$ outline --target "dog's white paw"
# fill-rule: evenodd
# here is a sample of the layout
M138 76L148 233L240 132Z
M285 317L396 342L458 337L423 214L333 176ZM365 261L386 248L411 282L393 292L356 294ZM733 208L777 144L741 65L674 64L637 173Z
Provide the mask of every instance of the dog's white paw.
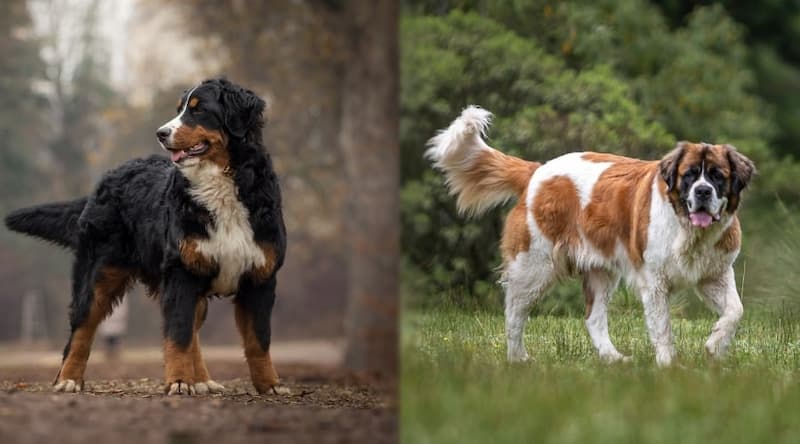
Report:
M720 334L716 333L712 334L705 344L705 349L709 357L716 360L719 360L725 357L732 341L732 337Z
M614 349L613 351L601 352L600 351L599 356L602 362L610 364L620 362L625 363L632 362L632 357L630 356L624 355Z
M177 381L170 384L167 394L168 396L175 395L195 395L195 388L191 385L181 381Z
M276 395L290 395L291 391L288 387L280 385L277 385L272 387L272 393Z
M507 357L508 362L513 363L523 363L531 361L532 359L524 349L519 350L513 350L508 352Z
M207 381L195 383L194 386L194 392L199 395L222 393L225 391L225 387L222 385L212 380L207 380Z
M83 381L78 381L71 379L65 379L60 381L59 381L54 385L53 390L56 392L75 393L79 392L83 390Z

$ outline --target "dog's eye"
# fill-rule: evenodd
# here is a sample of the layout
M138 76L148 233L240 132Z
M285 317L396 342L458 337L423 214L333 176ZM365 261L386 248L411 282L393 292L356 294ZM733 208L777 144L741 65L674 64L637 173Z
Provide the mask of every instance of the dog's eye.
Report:
M716 168L712 168L708 173L709 178L713 181L719 181L724 180L724 176L720 170Z
M699 170L697 166L689 168L686 172L685 171L684 177L695 177L699 174Z

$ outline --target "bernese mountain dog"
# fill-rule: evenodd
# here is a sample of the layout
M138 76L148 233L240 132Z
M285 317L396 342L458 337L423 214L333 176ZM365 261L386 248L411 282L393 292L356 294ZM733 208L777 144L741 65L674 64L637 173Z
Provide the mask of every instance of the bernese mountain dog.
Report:
M105 174L90 196L67 202L48 204L17 210L7 216L5 223L12 230L48 240L74 251L72 302L70 306L71 334L64 350L62 366L54 382L55 391L74 392L84 389L84 374L96 327L109 315L135 280L141 281L161 305L164 329L165 391L168 395L220 392L225 388L211 379L201 353L198 332L206 316L210 296L233 296L235 318L254 386L259 393L276 392L279 379L270 357L271 314L276 295L276 274L285 260L286 240L279 184L261 137L265 102L251 91L223 79L206 80L182 94L175 117L155 132L160 144L170 155L132 160Z

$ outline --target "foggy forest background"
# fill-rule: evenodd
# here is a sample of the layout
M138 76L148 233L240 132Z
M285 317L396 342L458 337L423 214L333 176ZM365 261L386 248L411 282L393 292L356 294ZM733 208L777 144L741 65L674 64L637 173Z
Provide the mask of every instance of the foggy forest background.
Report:
M131 158L161 153L153 132L173 116L181 92L206 78L222 75L259 93L268 103L264 140L281 182L289 246L287 261L279 277L278 301L273 317L273 337L277 339L318 337L337 338L349 335L346 319L368 328L351 333L357 344L373 344L382 368L393 369L397 254L397 174L374 175L367 186L349 183L347 177L363 175L363 163L397 165L397 4L390 1L379 7L362 2L310 1L248 1L212 2L200 0L12 0L3 2L0 19L0 96L5 99L0 111L0 213L23 206L87 195L103 172ZM70 255L52 245L11 233L0 227L0 340L50 341L60 346L68 330ZM160 344L161 326L158 306L136 288L130 296L129 343ZM205 343L238 343L229 300L213 302L204 331ZM351 246L377 245L363 254L353 255ZM362 211L364 199L371 199L373 209L388 206L389 210ZM363 241L376 230L383 229L380 242ZM374 29L388 32L385 37L362 38ZM366 123L380 132L363 132L354 121ZM382 82L365 82L361 76L382 78ZM356 221L361 225L356 232L345 222ZM373 294L386 303L369 303ZM373 199L370 193L381 193L388 198ZM366 117L360 110L374 110ZM387 122L383 127L369 120Z

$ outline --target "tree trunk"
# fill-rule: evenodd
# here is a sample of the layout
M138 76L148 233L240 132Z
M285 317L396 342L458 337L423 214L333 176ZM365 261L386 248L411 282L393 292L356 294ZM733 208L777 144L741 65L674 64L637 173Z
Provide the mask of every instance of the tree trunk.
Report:
M348 0L344 12L347 22L346 30L350 53L345 68L342 101L342 121L340 142L344 155L350 189L344 218L349 252L348 307L346 323L347 346L346 365L353 369L377 371L391 377L397 374L397 336L399 249L399 186L398 23L399 9L397 0Z

